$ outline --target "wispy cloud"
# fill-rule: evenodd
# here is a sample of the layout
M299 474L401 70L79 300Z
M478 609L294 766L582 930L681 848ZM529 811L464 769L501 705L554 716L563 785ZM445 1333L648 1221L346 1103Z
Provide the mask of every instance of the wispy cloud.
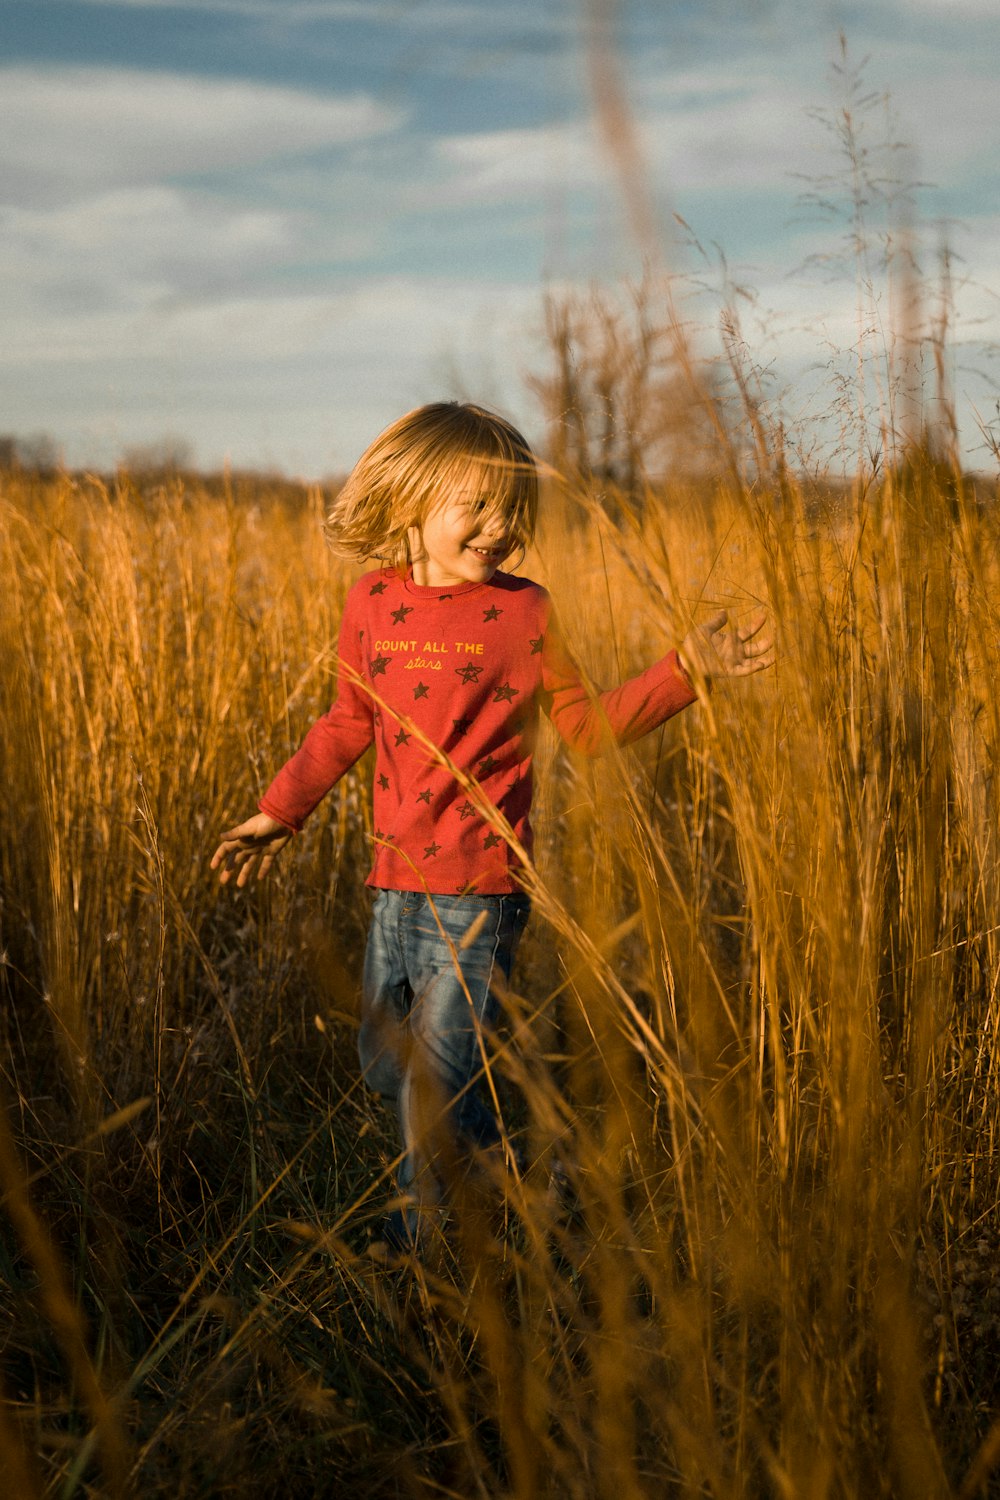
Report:
M503 30L517 32L526 39L538 34L565 36L580 33L583 11L569 5L561 9L541 8L531 0L495 0L486 6L479 0L359 0L76 0L76 4L104 9L125 8L148 10L192 10L272 22L278 20L284 25L348 22L382 23L415 31L431 27L441 30L458 28L460 36L473 37Z
M227 14L274 18L276 9L275 0L76 0L77 5L87 5L96 8L195 10L205 13ZM371 16L374 7L370 0L280 0L281 17L284 21L309 20L340 20ZM406 7L397 0L389 0L388 11L399 13Z
M0 308L17 289L6 318L8 344L17 324L58 314L63 319L81 306L137 305L230 284L234 278L245 279L255 268L275 263L294 249L298 227L291 215L186 193L163 183L113 189L58 207L11 208L4 216L4 237L0 252Z
M700 193L788 186L791 174L809 170L811 146L805 112L812 100L804 87L775 90L773 77L766 72L735 75L728 66L716 74L674 78L663 82L636 111L635 124L646 167L658 187L668 190L694 189ZM608 178L610 168L593 122L587 118L525 129L470 133L440 138L436 146L441 159L454 169L454 187L462 193L487 197L502 194L512 197L556 182L569 187L592 187Z
M966 20L979 20L996 25L1000 17L994 0L883 0L884 7L891 13L895 13L902 19L913 19L915 13L952 23L957 19Z
M0 88L7 126L0 144L0 156L8 195L26 202L46 196L84 193L100 186L148 182L184 174L231 169L326 147L343 146L397 129L405 117L404 109L379 102L363 92L342 98L260 83L127 69L17 66L0 68Z

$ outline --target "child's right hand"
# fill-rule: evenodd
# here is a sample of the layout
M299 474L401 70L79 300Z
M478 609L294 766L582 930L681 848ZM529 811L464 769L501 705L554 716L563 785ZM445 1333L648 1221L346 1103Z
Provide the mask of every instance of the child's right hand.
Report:
M234 871L238 871L237 886L242 888L256 872L257 880L266 876L275 858L293 835L288 828L265 813L260 812L224 834L221 842L211 860L212 870L221 868L219 878L221 883L227 883Z

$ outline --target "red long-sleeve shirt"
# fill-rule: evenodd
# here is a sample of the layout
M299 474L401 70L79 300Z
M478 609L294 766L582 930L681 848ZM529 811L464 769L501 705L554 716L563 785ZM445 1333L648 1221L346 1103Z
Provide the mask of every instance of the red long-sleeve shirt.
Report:
M367 884L382 888L449 893L505 894L519 889L520 850L531 855L532 763L540 710L544 710L569 745L590 755L638 739L695 699L674 651L618 688L592 698L554 628L548 592L531 581L498 571L488 582L424 588L392 571L366 573L349 592L341 625L337 700L277 775L258 806L295 831L331 787L374 741L376 748L374 791L375 859Z

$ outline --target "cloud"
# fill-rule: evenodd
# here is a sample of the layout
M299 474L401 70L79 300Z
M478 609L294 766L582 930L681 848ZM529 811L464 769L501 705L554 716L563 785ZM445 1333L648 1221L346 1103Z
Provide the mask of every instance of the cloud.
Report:
M829 175L847 185L848 164L837 138L838 101L816 47L798 42L777 55L762 50L679 69L663 57L646 58L631 81L632 117L649 185L682 211L693 195L731 198L735 214L751 194L782 195L790 206L803 189ZM898 47L886 99L893 123L889 125L879 95L882 85L872 64L866 81L876 98L871 110L854 111L868 146L880 144L891 127L913 152L897 159L895 169L955 194L995 159L997 148L996 85L992 70L963 65L928 44L915 41ZM561 191L595 190L612 180L615 173L593 120L585 116L534 127L458 133L438 138L435 149L445 174L440 190L442 201L480 200L515 201L558 185ZM878 170L893 170L887 157Z
M573 122L555 125L455 134L438 138L435 149L441 163L448 169L452 183L462 195L483 198L518 195L556 181L566 187L590 186L600 178L599 165L595 160L595 140L588 122Z
M233 295L171 303L145 313L124 307L36 317L0 346L0 372L17 372L3 407L11 430L51 429L65 443L69 462L111 463L124 444L154 440L165 432L181 432L195 444L200 462L215 465L230 451L241 464L281 462L313 474L345 468L388 421L423 401L454 395L454 352L487 349L468 373L472 393L509 409L520 402L520 420L530 427L532 413L519 382L526 355L526 330L540 323L540 296L534 285L475 279L393 276L368 278L330 293Z
M10 300L5 316L8 338L22 325L27 338L33 321L58 311L63 317L84 309L139 308L163 298L230 284L283 259L296 244L299 228L293 216L261 208L246 207L185 192L164 183L111 190L55 208L11 208L2 215L4 234L0 252L0 308Z
M493 0L486 6L479 0L422 0L415 6L411 0L76 0L80 4L106 9L121 7L144 10L196 10L201 13L239 17L273 23L278 20L283 27L321 23L358 22L390 26L413 33L433 27L437 32L450 31L456 39L474 47L487 31L492 35L504 31L518 34L528 44L539 38L574 37L581 31L581 17L572 9L548 11L529 0Z
M657 74L644 73L636 109L651 160L662 166L677 188L719 190L783 185L797 191L791 175L801 173L807 178L846 169L836 134L845 100L827 66L825 53L812 38L773 49L750 49L735 62L730 56L692 69L665 69ZM877 52L861 69L861 93L872 96L868 107L852 101L852 113L869 147L885 140L887 130L912 149L920 175L946 184L974 170L997 150L996 86L993 67L960 49L952 55L915 35L895 42L890 58Z
M275 20L276 0L77 0L77 4L97 9L182 10L195 10L205 14L226 15L271 21ZM280 20L286 25L302 22L370 19L374 8L372 0L280 0ZM390 4L390 13L405 14L404 7Z
M107 8L111 6L136 9L193 9L210 13L245 15L272 19L275 11L275 0L77 0L77 4L85 4L97 8ZM350 19L372 10L371 0L281 0L281 11L283 18L298 19Z
M914 13L952 23L958 18L965 20L977 20L995 24L999 18L995 0L883 0L882 8L897 15L900 20L914 20Z
M791 173L809 168L809 150L801 126L807 95L775 91L767 77L742 79L737 89L719 79L711 93L697 93L681 79L662 89L672 97L667 107L660 101L636 112L636 131L650 181L671 191L727 192L735 188L787 187ZM438 140L439 159L453 169L452 186L463 195L487 198L502 195L512 198L556 184L563 188L594 188L614 173L593 121L585 119L526 129L461 134Z
M100 364L109 360L156 359L178 349L193 360L251 360L262 364L320 353L354 358L387 371L397 361L446 353L454 336L488 326L512 340L522 337L521 313L539 317L539 290L507 283L444 277L370 277L327 293L307 292L296 294L264 288L255 295L242 293L171 299L156 305L85 308L71 315L58 308L43 322L39 314L14 325L0 347L0 365L44 365L68 360Z
M0 140L0 311L5 421L28 430L43 425L71 439L85 405L99 425L107 412L129 413L124 441L163 429L155 414L165 406L174 430L188 420L201 445L207 441L201 397L211 406L212 370L225 369L225 390L244 386L247 442L273 379L266 364L323 349L323 302L295 292L303 258L331 270L340 259L370 256L377 214L365 213L352 153L395 131L406 115L361 93L337 98L289 88L127 69L0 67L7 128ZM275 182L287 165L308 170L313 193L283 194ZM354 188L349 209L338 202L336 188L347 172ZM316 153L334 152L322 173Z
M904 78L892 87L891 100L898 117L902 139L913 146L921 175L943 189L968 176L983 164L995 166L998 143L996 76L992 68L980 72L970 67L953 65L930 68L920 76Z
M378 102L363 92L343 98L259 83L127 69L87 67L39 68L24 65L0 68L0 95L4 100L5 125L0 152L7 197L23 203L108 186L150 182L165 177L237 168L327 147L345 147L399 128L405 112Z

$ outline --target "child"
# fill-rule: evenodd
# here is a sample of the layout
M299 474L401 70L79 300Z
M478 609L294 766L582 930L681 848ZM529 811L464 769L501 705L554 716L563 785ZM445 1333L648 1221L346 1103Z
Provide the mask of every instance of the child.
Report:
M405 1207L387 1220L385 1237L395 1249L416 1242L420 1209L438 1200L464 1152L499 1141L498 1121L480 1091L484 1037L496 1017L495 975L507 980L530 906L519 874L531 853L532 758L540 709L571 746L588 754L638 739L695 699L694 679L745 675L771 664L770 642L757 638L764 619L734 633L724 632L724 611L689 635L682 646L624 685L593 700L561 642L546 591L529 580L498 570L511 553L528 545L534 531L538 490L535 460L524 438L505 420L475 405L439 402L413 411L390 426L365 452L331 507L325 526L329 542L342 556L381 560L350 589L340 629L338 697L261 797L259 813L225 834L211 862L223 881L266 876L277 854L330 788L374 742L374 909L364 963L359 1051L365 1080L397 1108L404 1151L398 1180Z

